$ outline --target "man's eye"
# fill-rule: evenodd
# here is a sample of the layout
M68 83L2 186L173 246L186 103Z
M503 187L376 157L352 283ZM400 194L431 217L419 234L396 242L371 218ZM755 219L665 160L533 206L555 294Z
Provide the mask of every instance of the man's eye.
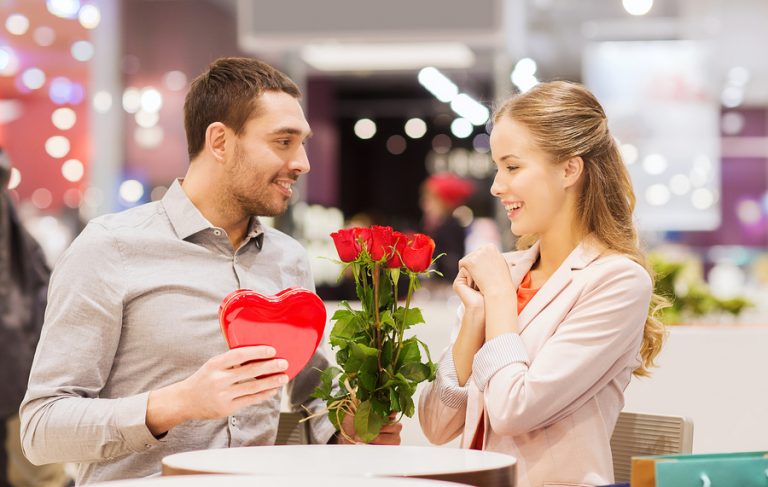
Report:
M291 144L291 140L289 139L281 139L277 141L278 144L285 147L289 146Z

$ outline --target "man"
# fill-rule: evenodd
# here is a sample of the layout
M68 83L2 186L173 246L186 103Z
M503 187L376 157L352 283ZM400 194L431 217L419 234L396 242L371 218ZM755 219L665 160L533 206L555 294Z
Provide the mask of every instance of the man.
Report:
M183 109L191 164L184 179L173 184L161 201L93 220L67 251L54 270L44 328L21 413L24 453L35 463L61 461L78 462L77 483L151 475L160 471L160 459L172 453L203 448L273 444L281 401L279 391L286 382L285 361L274 358L275 350L264 345L227 351L216 316L221 299L235 289L248 288L269 295L292 285L313 289L306 253L294 239L261 224L256 216L276 216L286 211L296 180L310 169L303 143L312 135L298 100L299 88L283 74L258 60L223 57L193 82ZM318 381L318 371L328 364L319 351L288 387L291 406L320 411L324 405L308 397ZM327 417L321 415L311 421L312 442L326 443L335 433ZM378 440L383 443L399 443L399 428L389 428Z
M43 319L48 281L50 273L42 249L21 224L10 196L6 190L10 177L12 165L7 153L0 147L0 487L33 485L54 487L67 484L68 480L62 465L33 466L22 456L19 435L18 408L22 401Z

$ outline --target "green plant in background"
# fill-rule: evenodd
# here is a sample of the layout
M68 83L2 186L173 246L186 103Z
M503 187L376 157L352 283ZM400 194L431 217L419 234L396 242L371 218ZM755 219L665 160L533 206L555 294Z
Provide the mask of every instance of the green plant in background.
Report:
M737 317L745 308L754 305L744 297L737 297L726 299L720 299L711 293L707 284L699 278L693 278L685 276L689 264L677 261L670 261L657 254L651 254L649 259L656 274L655 293L667 298L672 306L663 309L660 313L660 319L667 324L680 324L685 318L696 317L719 313L727 313Z

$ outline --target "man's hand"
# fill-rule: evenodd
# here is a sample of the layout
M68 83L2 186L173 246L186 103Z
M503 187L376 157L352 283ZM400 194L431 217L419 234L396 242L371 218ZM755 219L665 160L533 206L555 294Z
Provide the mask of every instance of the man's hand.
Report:
M398 422L384 425L381 430L379 435L372 441L368 444L375 445L400 445L401 441L400 435L402 428L402 424ZM358 444L363 443L355 433L354 424L354 414L346 414L342 423L342 428L346 436L342 433L338 433L338 444ZM393 413L389 418L390 421L394 421L396 415ZM347 437L352 438L351 442Z
M288 377L282 373L288 366L287 361L280 359L274 359L275 349L267 346L254 346L233 349L210 359L192 375L184 380L161 389L150 392L147 407L146 423L153 435L158 436L168 431L173 427L185 421L225 417L243 408L263 401L273 397L282 386L288 382Z

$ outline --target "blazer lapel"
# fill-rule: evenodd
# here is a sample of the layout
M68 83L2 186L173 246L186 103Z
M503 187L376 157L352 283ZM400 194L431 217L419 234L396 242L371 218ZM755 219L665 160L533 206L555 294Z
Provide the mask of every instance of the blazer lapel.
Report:
M506 254L504 254L508 265L513 284L517 288L526 274L531 268L538 256L539 243L538 241L527 250Z
M523 331L532 320L572 281L573 270L578 270L585 267L599 256L600 252L599 246L593 243L592 239L588 237L579 244L563 262L560 266L549 278L524 308L518 318L519 334ZM536 255L531 263L522 275L529 270L538 253L538 243Z

